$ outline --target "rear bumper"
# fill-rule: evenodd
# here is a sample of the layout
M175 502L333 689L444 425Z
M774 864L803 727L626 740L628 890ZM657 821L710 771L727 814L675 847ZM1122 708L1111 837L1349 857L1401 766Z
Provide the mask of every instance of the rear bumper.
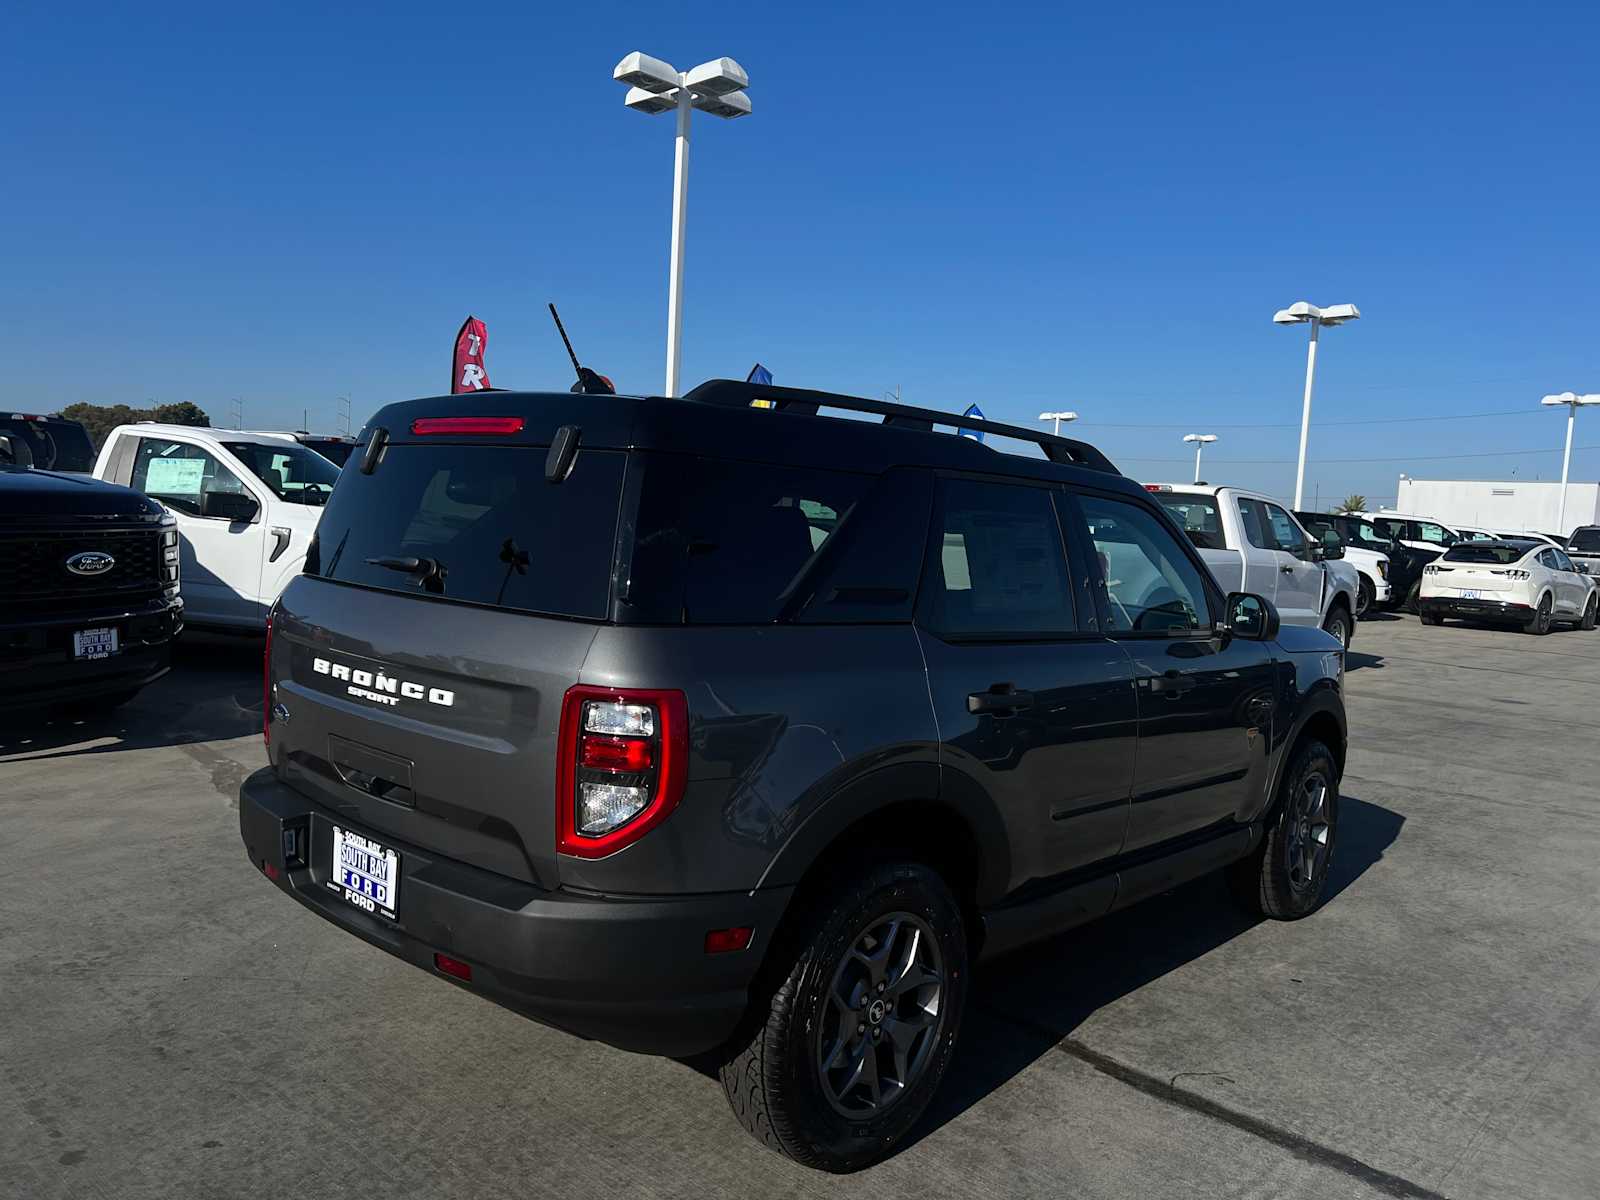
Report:
M1420 610L1429 615L1470 619L1525 622L1534 616L1535 610L1532 606L1517 602L1446 597L1422 597L1419 601Z
M361 911L330 887L332 825L368 832L282 783L268 767L249 776L240 788L240 832L253 866L271 865L278 872L277 886L329 921L386 951L444 979L433 964L437 952L470 964L472 980L458 985L548 1025L627 1049L681 1057L707 1051L727 1040L745 1011L750 981L794 889L790 888L685 897L610 898L545 890L372 834L401 857L397 921ZM703 944L708 930L753 926L755 938L745 951L706 955ZM302 857L285 861L286 831Z
M141 689L169 672L171 642L183 629L182 602L174 597L97 614L0 619L0 711L41 708L90 700L100 696ZM112 626L118 630L119 653L100 660L73 660L73 631Z

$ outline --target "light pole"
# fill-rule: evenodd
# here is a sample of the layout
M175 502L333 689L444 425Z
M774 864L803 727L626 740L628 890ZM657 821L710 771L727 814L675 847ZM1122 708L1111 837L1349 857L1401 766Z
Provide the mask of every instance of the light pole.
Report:
M1565 406L1569 409L1562 472L1557 527L1554 531L1558 536L1566 536L1565 523L1565 509L1575 415L1579 407L1600 404L1600 394L1577 394L1569 392L1542 397L1541 405L1553 407Z
M669 284L668 334L665 395L677 396L681 355L682 298L690 117L692 107L728 120L751 113L751 103L743 89L748 86L748 75L738 63L728 58L714 59L683 73L664 61L636 52L627 55L612 72L615 80L630 85L624 104L649 116L673 110L677 113Z
M1201 455L1205 445L1218 440L1217 435L1201 434L1189 434L1184 436L1183 442L1195 444L1196 450L1194 481L1198 485L1201 481Z
M1320 327L1333 326L1361 318L1359 311L1354 304L1343 304L1321 308L1303 301L1275 313L1273 320L1280 325L1309 323L1311 328L1308 352L1294 502L1295 511L1302 508L1304 475L1318 338Z
M1070 422L1078 419L1078 413L1070 411L1061 411L1057 412L1043 412L1039 414L1038 421L1054 421L1053 433L1058 437L1060 433L1060 426L1063 421Z

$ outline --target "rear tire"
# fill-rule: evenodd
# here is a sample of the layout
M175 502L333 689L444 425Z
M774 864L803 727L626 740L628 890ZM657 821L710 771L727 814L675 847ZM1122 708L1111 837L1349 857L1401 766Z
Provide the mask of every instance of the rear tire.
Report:
M1414 583L1409 590L1401 607L1405 611L1413 613L1420 613L1420 581Z
M1348 611L1341 603L1333 607L1326 616L1322 628L1337 638L1344 649L1348 650L1353 632L1353 623Z
M1552 623L1553 601L1551 594L1547 593L1539 600L1535 613L1523 627L1525 632L1538 636L1544 636L1550 632Z
M1600 593L1591 593L1583 615L1578 625L1579 630L1590 631L1595 630L1600 614L1597 610L1600 606Z
M1355 619L1360 620L1368 613L1372 606L1375 596L1375 587L1366 576L1362 575L1359 579L1355 613Z
M1419 611L1419 619L1422 625L1429 626L1437 626L1443 624L1443 618L1435 613L1430 613L1424 609Z
M764 1145L804 1165L836 1173L859 1170L888 1155L922 1115L942 1080L957 1041L967 987L967 939L960 907L937 871L910 861L877 864L830 876L828 889L803 911L784 941L773 947L766 994L758 991L745 1029L737 1035L719 1072L729 1104L741 1124Z
M1333 858L1338 824L1339 770L1331 750L1319 740L1307 739L1296 748L1281 785L1276 808L1262 842L1255 851L1229 868L1229 881L1236 897L1247 912L1278 920L1296 920L1311 914L1320 904Z

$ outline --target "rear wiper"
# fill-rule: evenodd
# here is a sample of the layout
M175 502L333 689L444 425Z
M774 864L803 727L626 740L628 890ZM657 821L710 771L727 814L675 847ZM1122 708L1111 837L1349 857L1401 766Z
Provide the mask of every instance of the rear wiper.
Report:
M444 564L433 558L408 556L376 556L364 560L369 564L416 576L416 582L426 590L435 593L442 593L447 570Z

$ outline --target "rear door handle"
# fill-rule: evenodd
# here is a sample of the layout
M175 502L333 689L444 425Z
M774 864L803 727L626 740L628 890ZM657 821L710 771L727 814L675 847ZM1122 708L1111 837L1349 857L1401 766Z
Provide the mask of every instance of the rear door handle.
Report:
M1011 684L994 684L988 691L972 693L967 696L967 708L970 714L1007 714L1034 706L1035 699L1033 693L1015 689Z
M1194 679L1174 669L1149 679L1152 692L1162 694L1171 699L1175 699L1196 687Z

